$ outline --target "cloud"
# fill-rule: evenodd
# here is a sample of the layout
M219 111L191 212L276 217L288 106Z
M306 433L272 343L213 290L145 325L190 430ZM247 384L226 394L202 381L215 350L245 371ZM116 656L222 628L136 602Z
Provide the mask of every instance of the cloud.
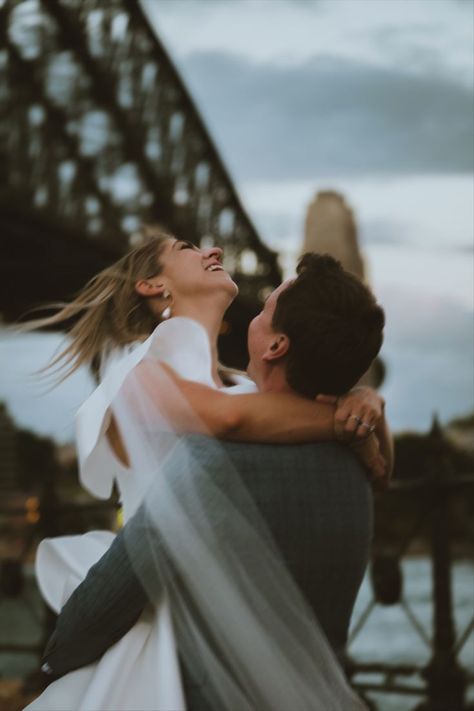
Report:
M466 357L467 369L464 374L468 380L472 380L472 359L474 347L474 339L472 331L473 310L464 307L442 295L430 293L423 293L416 289L401 289L386 288L380 290L379 296L386 309L387 317L387 337L392 347L415 350L426 359L434 355L448 354L451 358L455 353Z
M457 254L472 254L474 250L474 244L444 240L440 243L433 239L432 234L430 243L426 243L426 235L416 234L416 230L408 221L402 222L394 217L389 218L377 218L361 220L359 224L359 238L362 246L392 246L417 247L421 250L426 250L431 255L446 253L448 255ZM457 234L454 239L457 240Z
M379 297L385 308L387 320L385 339L382 355L387 367L387 378L382 391L388 405L389 420L394 430L419 429L428 429L433 413L438 413L444 423L458 414L472 411L474 382L472 364L474 348L472 330L472 309L466 309L440 296L423 294L416 290L385 290L380 291Z
M443 77L450 82L472 90L473 72L472 50L468 52L467 47L471 48L473 39L472 22L467 18L463 25L457 16L456 26L457 32L453 32L452 21L454 16L432 18L424 22L418 21L404 27L392 24L380 24L366 33L361 28L353 34L354 43L368 42L383 66L402 67L413 73L436 77ZM447 30L445 23L451 19L451 31Z
M400 223L393 219L392 220L382 219L373 219L363 222L359 231L359 236L362 247L369 245L398 245L403 244L405 245L409 243L407 236L407 225Z
M470 91L442 76L421 75L391 68L382 68L330 57L314 59L298 66L280 66L260 64L223 52L198 52L183 58L180 63L185 79L232 171L240 179L310 178L314 176L468 172L472 171L472 96Z

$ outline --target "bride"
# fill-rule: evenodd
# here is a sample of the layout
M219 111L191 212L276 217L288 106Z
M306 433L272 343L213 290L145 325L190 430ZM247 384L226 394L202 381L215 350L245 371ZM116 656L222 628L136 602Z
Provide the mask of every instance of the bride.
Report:
M238 291L236 286L221 264L221 249L200 250L187 242L150 230L144 243L95 277L72 303L66 305L55 316L33 322L32 327L41 327L82 315L70 331L71 342L52 364L65 363L70 373L82 364L89 364L101 382L78 412L76 424L80 479L85 488L99 498L109 498L115 483L119 489L125 522L133 516L150 486L151 472L141 449L129 445L132 422L125 423L116 407L132 374L140 373L144 363L162 363L160 387L173 387L162 378L168 366L182 379L195 381L238 397L244 393L254 393L251 398L243 397L247 427L239 435L243 441L281 442L316 441L334 438L335 406L284 394L276 408L275 395L257 394L255 385L246 376L221 368L217 358L217 340L224 313ZM27 709L92 711L126 709L163 711L185 709L170 603L165 595L154 611L147 610L131 630L96 663L73 672L52 683ZM111 544L115 535L103 530L80 535L45 540L39 546L36 565L39 585L46 602L58 613L78 584ZM364 425L372 427L378 412L373 399L351 395L346 402L346 427L353 432L364 416ZM190 431L225 436L225 425L211 424L204 406L189 426ZM348 689L335 663L330 662L335 698L351 699L351 708L361 708ZM172 447L160 450L162 460L173 455ZM316 630L318 644L325 645L321 632ZM185 419L186 406L179 409ZM313 705L310 710L328 707ZM335 704L330 708L349 708ZM160 459L154 454L153 465Z

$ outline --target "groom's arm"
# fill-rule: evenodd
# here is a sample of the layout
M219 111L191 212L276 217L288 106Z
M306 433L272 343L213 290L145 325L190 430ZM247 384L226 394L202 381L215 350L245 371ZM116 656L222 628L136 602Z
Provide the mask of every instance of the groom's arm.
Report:
M105 651L127 633L138 619L147 602L147 596L136 575L128 554L122 529L108 551L89 571L83 582L78 586L62 609L58 618L55 630L47 645L43 658L43 671L55 678L93 662L103 655Z

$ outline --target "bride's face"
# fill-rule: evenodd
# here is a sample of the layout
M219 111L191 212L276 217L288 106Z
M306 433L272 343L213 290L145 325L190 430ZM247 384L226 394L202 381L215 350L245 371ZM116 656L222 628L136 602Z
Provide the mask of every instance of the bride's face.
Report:
M225 296L231 302L238 292L238 288L222 265L222 259L223 251L218 246L202 250L186 240L173 240L166 244L160 256L162 270L158 278L164 283L165 287L171 294L175 304L197 299L203 296Z

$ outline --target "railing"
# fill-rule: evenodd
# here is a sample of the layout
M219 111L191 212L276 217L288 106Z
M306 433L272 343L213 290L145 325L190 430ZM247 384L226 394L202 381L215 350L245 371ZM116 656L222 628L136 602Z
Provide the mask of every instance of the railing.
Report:
M393 482L384 496L399 494L419 498L420 511L407 535L399 543L396 549L386 552L380 551L376 540L370 570L373 596L354 624L349 641L348 649L363 631L371 614L377 605L386 606L399 605L405 613L407 620L432 655L426 665L406 664L362 663L351 659L349 672L353 683L364 695L368 693L410 695L423 697L426 701L422 706L423 711L462 711L467 708L465 698L468 685L474 684L474 672L463 669L459 660L460 654L474 630L474 613L463 630L456 635L453 617L451 530L449 515L451 495L474 485L474 475L468 474L454 476L446 456L441 434L434 428L431 434L431 454L430 467L426 475L415 480ZM428 523L429 554L432 565L432 583L433 619L431 632L427 631L403 594L403 579L401 562L421 527ZM359 677L368 674L379 674L379 681L363 682ZM402 680L415 677L415 684Z
M370 693L412 696L424 699L423 711L463 711L467 709L465 698L467 685L474 683L474 675L463 669L459 661L459 655L474 630L474 616L456 637L453 619L451 540L449 517L449 500L452 493L474 485L474 475L453 476L434 443L431 467L427 475L411 481L394 481L384 496L390 497L396 495L417 496L421 502L421 510L409 532L390 553L379 552L380 542L376 540L370 570L372 597L354 624L348 646L349 652L355 640L363 635L368 619L377 606L400 605L409 623L432 653L428 664L385 664L376 659L366 663L351 658L348 670L352 683L366 699ZM429 523L430 558L432 562L432 595L434 610L432 630L427 630L403 595L403 580L401 562L415 536L425 522ZM91 513L102 512L113 514L117 507L107 503L60 503L51 499L51 490L49 486L43 494L49 499L38 504L39 519L28 528L27 546L31 546L39 535L45 535L45 521L48 534L56 533L58 517L71 512ZM23 578L23 560L29 549L25 547L23 559L3 561L2 570L0 603L8 597L22 598ZM52 622L51 617L41 617L25 598L25 610L36 619L38 636L38 625L43 628L36 643L18 643L0 644L0 651L12 654L41 653ZM8 508L2 507L0 516L17 517L25 516L25 507ZM378 681L363 681L366 674L378 675Z

